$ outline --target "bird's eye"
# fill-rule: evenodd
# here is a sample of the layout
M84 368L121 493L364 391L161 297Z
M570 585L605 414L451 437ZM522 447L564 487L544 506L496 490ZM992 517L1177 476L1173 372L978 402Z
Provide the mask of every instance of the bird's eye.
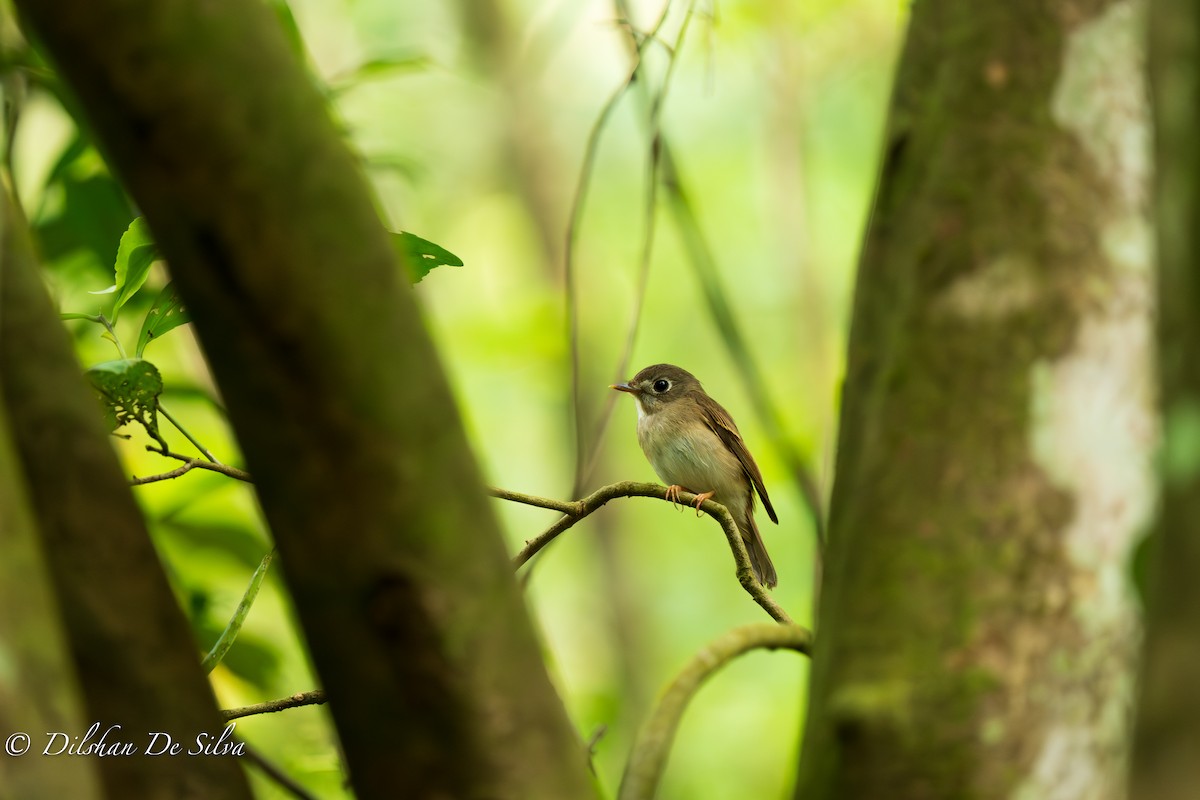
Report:
M657 379L652 386L654 393L661 394L666 392L671 388L671 383L666 379Z

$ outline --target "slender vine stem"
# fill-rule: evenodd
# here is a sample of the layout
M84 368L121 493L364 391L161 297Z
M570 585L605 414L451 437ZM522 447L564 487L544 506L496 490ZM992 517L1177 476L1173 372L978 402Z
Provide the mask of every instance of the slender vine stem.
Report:
M826 525L824 506L818 482L807 465L806 459L785 434L781 414L770 398L770 392L729 302L728 293L721 284L719 267L700 225L695 209L683 186L672 151L665 140L662 145L662 175L667 202L702 291L710 316L745 387L753 409L789 468L801 498L810 511L819 551L824 548Z
M798 626L757 623L736 628L725 633L696 654L667 689L639 732L631 749L619 790L618 800L651 800L655 794L680 722L688 704L705 681L733 658L755 649L789 649L810 656L813 638L809 631Z
M256 749L237 736L233 739L243 744L243 757L258 769L268 778L273 781L284 791L299 800L318 800L316 796L310 792L289 776L282 769L266 758Z
M102 313L93 315L79 313L69 312L60 314L60 319L65 320L83 320L99 324L104 327L107 333L107 337L115 346L121 359L126 359L127 355L119 339L116 334L115 329L111 321Z
M157 403L157 410L161 414L194 446L198 449L201 454L210 462L214 464L221 464L218 460L186 429L167 411L159 400Z
M242 599L224 630L202 662L202 667L206 673L210 673L222 660L235 641L255 600L275 553L273 548L263 558L253 574Z
M574 418L576 452L572 494L580 492L591 460L589 450L593 445L588 441L582 406L582 359L578 312L578 292L575 259L576 242L602 134L617 105L630 88L638 82L643 63L641 57L643 48L652 42L659 42L658 35L667 19L671 6L668 0L651 31L644 35L633 34L635 39L633 63L626 78L605 103L590 130L568 220L564 256L564 287L571 371L571 408ZM651 173L658 171L656 160L651 163ZM647 236L652 238L653 224L647 229ZM655 176L651 174L651 184L656 183ZM655 202L652 194L649 202Z

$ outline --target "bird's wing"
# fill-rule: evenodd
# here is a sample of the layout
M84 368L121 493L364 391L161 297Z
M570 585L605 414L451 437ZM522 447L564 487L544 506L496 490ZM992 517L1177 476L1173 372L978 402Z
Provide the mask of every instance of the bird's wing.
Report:
M706 395L701 395L699 399L705 423L721 440L728 449L735 454L758 494L770 519L778 525L778 520L764 485L760 470L745 444L732 418L720 404Z

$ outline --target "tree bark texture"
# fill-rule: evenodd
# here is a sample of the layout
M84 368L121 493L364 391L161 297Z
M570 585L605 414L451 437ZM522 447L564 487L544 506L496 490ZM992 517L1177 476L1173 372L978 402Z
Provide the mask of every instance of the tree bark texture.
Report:
M372 203L370 188L266 6L240 0L28 0L17 4L78 95L106 154L143 210L185 300L226 403L280 553L282 565L341 739L352 782L361 797L587 797L592 791L584 751L548 678L442 370Z
M1152 455L1158 437L1152 389L1152 251L1148 209L1148 140L1140 0L979 4L957 0L915 2L886 133L886 156L857 281L831 518L831 532L797 797L812 800L940 798L1121 798L1138 622L1127 576L1129 551L1148 522L1154 502Z
M1200 138L1200 11L1194 3L1171 0L1152 0L1150 7L1150 75L1154 113L1156 170L1155 192L1159 256L1159 373L1164 445L1160 462L1162 494L1150 561L1146 631L1133 759L1131 797L1137 800L1190 800L1200 792L1200 694L1196 691L1200 669L1200 515Z
M0 388L0 666L0 735L6 739L6 748L28 746L32 755L0 758L0 785L14 797L67 797L89 800L100 797L98 759L39 757L48 730L80 734L88 728L53 595L29 504L21 465L9 433L8 415L4 407L4 392ZM9 738L21 732L30 736L29 742ZM0 269L0 287L4 281L4 270Z
M166 579L142 517L104 427L98 401L85 382L68 337L56 315L35 264L24 229L5 194L0 199L0 389L8 425L38 530L86 709L87 724L96 723L101 733L117 725L104 742L134 744L143 754L153 732L164 732L189 747L201 732L216 737L224 727L187 621ZM244 774L235 758L178 758L139 756L95 758L106 796L155 799L250 797ZM24 758L36 758L48 742L44 730L34 731L35 750ZM86 728L62 731L82 740Z

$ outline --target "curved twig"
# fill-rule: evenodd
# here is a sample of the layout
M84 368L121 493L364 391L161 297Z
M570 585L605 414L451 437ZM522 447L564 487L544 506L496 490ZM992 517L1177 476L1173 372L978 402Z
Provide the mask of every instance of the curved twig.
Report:
M621 781L618 800L649 800L653 797L661 778L672 743L687 705L703 683L718 669L737 656L757 648L778 649L787 648L810 656L813 638L809 630L793 625L774 625L759 623L739 627L727 632L696 654L671 684L637 735Z
M581 360L581 349L578 313L578 291L575 264L575 250L585 202L588 194L601 138L608 121L620 100L638 82L643 64L641 56L643 48L654 42L662 43L658 36L667 19L672 3L666 2L653 28L643 36L634 34L633 63L625 79L616 89L603 106L589 133L585 147L582 165L569 212L563 260L565 305L572 380L570 398L574 419L576 454L572 493L578 492L583 483L583 477L588 468L589 448L582 411ZM657 148L653 147L650 182L653 192L657 191ZM649 201L653 204L655 196L652 192ZM653 220L653 205L648 211ZM668 49L674 62L673 51ZM652 234L652 224L647 231Z
M649 497L671 502L667 497L667 487L657 484L628 481L605 486L580 500L566 503L495 489L488 490L494 497L560 511L565 515L542 533L527 542L525 546L513 559L514 568L519 568L557 536L613 499L624 497ZM706 500L698 506L700 511L717 520L721 525L734 558L739 582L758 604L775 620L784 624L793 624L792 619L767 592L755 576L740 533L731 515L723 505L711 500ZM677 499L681 504L694 505L697 495L683 490Z
M671 5L667 2L654 29L642 38L631 25L626 27L632 44L631 55L634 61L634 77L640 67L642 50L647 41L659 41L669 55L666 71L649 104L647 119L648 154L647 161L642 244L632 308L622 350L612 374L612 383L628 380L630 364L641 325L656 238L658 214L658 191L661 181L662 110L679 60L677 56L682 47L697 1L690 0L673 44L658 39L658 32L664 24ZM597 464L601 451L599 446L616 406L617 396L609 391L597 419L591 440L582 439L581 427L577 428L577 459L572 494L578 494L587 483ZM626 91L636 82L644 93L647 89L645 82L632 81L621 88ZM576 403L576 415L579 422L580 406Z

